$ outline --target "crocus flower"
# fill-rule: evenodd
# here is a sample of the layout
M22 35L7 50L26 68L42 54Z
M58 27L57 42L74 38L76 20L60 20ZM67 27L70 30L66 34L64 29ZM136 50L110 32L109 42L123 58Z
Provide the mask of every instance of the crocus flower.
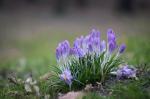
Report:
M64 59L68 57L70 50L70 45L68 41L66 40L60 43L59 44L57 48L56 49L56 56L57 60L60 60L62 57Z
M70 48L70 55L72 55L78 58L81 57L82 57L86 54L85 53L81 48L77 48L73 47L75 48Z
M82 52L83 54L86 53L87 48L86 47L87 44L86 43L84 40L84 37L82 35L80 38L76 38L75 42L74 40L74 45L73 46L77 51L77 52L79 55L79 57Z
M112 41L109 41L108 44L110 54L111 53L116 49L116 42Z
M117 77L120 78L124 78L122 77L127 78L131 78L136 77L136 69L128 66L127 64L126 66L124 66L118 69L117 72Z
M102 53L103 52L106 50L106 42L103 40L100 45L100 49Z
M68 54L73 55L77 55L77 49L75 48L70 48L70 53Z
M119 53L123 53L126 48L126 45L125 44L121 44L120 48L119 49Z
M108 29L107 32L107 36L108 42L111 41L115 41L116 39L115 33L114 33L112 29Z
M96 39L95 37L92 43L94 50L95 51L93 52L100 53L100 38L97 37Z
M84 49L79 48L76 48L78 57L83 57L86 53L82 50Z
M82 45L84 38L82 35L80 38L76 38L75 42L74 40L74 45L72 45L76 48L81 48L82 46Z
M93 28L90 34L90 35L92 38L99 37L100 37L100 32L98 30L94 29Z
M88 41L89 46L89 50L91 53L91 49L92 47L92 51L97 54L101 53L100 52L100 32L94 29L93 29L89 35L89 43Z
M108 29L107 34L107 38L108 42L109 52L113 52L117 47L116 40L116 36L112 29Z
M64 81L66 81L64 82L70 86L72 84L73 76L71 75L71 71L67 68L63 70L62 73L61 75L60 73L60 79Z
M89 43L88 46L88 50L89 52L93 52L93 48L92 43Z

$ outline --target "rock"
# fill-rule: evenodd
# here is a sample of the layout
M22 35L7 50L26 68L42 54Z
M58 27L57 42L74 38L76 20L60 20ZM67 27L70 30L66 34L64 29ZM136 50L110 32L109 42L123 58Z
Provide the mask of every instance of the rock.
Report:
M75 92L71 91L73 92L68 92L68 93L62 96L61 97L60 95L58 99L82 99L82 97L84 94L84 93L80 91L79 92Z

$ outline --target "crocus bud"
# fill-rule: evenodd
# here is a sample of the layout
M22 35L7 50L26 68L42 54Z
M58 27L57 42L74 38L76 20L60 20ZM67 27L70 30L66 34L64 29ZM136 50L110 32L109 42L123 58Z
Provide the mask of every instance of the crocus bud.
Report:
M119 49L119 53L123 53L125 51L126 47L126 45L125 44L121 44L120 48Z

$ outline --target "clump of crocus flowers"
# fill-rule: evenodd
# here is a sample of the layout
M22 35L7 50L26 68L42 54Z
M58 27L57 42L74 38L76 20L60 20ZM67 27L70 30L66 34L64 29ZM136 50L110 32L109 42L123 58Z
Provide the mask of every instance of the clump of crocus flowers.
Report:
M117 71L117 77L118 79L129 78L136 78L136 69L132 66L125 65L125 66L120 67Z
M59 43L57 48L56 49L56 55L58 66L55 67L58 68L54 70L58 79L59 80L64 82L71 87L72 86L83 85L83 86L89 83L100 82L104 82L108 75L113 71L117 69L119 65L121 65L123 61L122 61L121 57L120 57L125 50L126 49L126 45L124 44L118 45L116 35L112 29L108 29L107 32L107 40L102 39L100 35L100 31L93 29L89 34L85 36L81 36L75 39L75 41L73 43L73 47L71 47L69 41L65 40L65 41ZM130 74L133 75L132 70L129 69L125 67L125 68L122 69L122 68L117 71L118 75L116 76L120 77L125 75L126 76L130 76ZM122 72L122 70L124 71L126 72Z
M69 57L74 56L72 57L79 59L77 58L83 57L88 54L94 54L99 55L105 51L109 54L111 54L116 50L118 50L118 53L116 54L120 54L123 53L126 47L125 44L122 44L119 48L116 42L116 36L112 29L108 29L107 34L107 44L105 40L101 40L100 36L100 32L97 30L93 29L90 34L84 37L85 36L82 36L78 38L76 38L73 44L73 47L70 47L69 41L66 40L58 44L58 47L56 49L56 55L57 61L60 65L64 65L68 63L71 58Z

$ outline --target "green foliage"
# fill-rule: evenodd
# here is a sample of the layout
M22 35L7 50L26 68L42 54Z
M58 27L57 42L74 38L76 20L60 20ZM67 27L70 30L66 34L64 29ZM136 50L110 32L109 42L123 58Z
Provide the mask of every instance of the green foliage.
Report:
M71 89L69 89L68 85L64 84L66 83L59 78L61 77L59 77L62 71L61 69L65 67L61 66L50 66L50 71L51 69L52 76L49 80L50 88L54 90L54 92L60 91L62 92L66 92L70 90L77 90L81 89L85 87L85 85L90 84L96 84L96 82L100 82L103 83L107 78L111 71L115 70L122 62L121 58L117 57L118 56L108 54L105 52L104 52L100 54L102 55L87 55L81 58L78 59L80 60L74 59L70 62L70 63L69 67L72 74L74 78L73 77L73 82L71 86Z
M117 58L113 55L109 57L110 56L107 56L106 52L103 52L100 56L94 55L94 60L93 57L90 55L88 55L84 57L79 59L79 61L74 60L71 64L70 68L74 77L75 77L75 79L79 81L85 85L88 84L93 84L97 82L104 82L107 77L110 73L112 71L117 68L118 65L121 64L121 60ZM76 83L78 83L77 81Z

